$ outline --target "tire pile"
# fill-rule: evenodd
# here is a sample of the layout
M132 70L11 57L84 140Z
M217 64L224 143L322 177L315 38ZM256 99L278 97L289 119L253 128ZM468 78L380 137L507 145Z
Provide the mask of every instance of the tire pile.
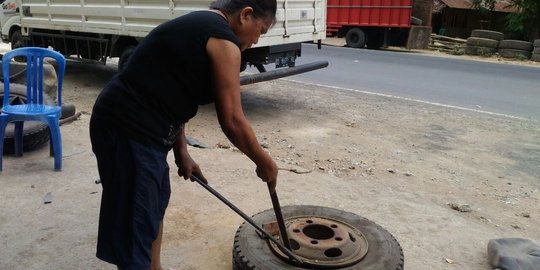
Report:
M535 41L534 39L533 46L534 47L530 61L540 62L540 39L536 39Z
M500 41L504 39L504 34L500 32L485 30L477 30L472 31L471 35L466 42L465 53L471 55L489 56L493 55L497 52L499 45Z
M503 33L494 31L477 29L472 31L471 36L467 39L465 53L469 55L491 56L497 53L502 57L509 58L535 61L540 62L540 40L535 40L534 43L520 40L505 40Z
M499 44L499 49L498 51L500 56L506 58L518 58L527 59L527 60L531 58L531 52L533 48L533 44L530 42L518 40L502 40Z

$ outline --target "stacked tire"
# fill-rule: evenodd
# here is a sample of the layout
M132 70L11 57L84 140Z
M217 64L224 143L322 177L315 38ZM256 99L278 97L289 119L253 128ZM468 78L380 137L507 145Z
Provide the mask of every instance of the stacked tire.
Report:
M499 44L499 48L498 52L501 57L508 58L513 58L525 60L531 59L533 47L533 43L531 42L519 40L501 40Z
M466 40L465 54L471 55L490 56L496 53L499 47L499 42L504 39L504 34L500 32L484 30L477 29L472 31L471 36Z
M534 39L533 46L534 48L531 57L530 61L540 62L540 39L536 39L535 41Z

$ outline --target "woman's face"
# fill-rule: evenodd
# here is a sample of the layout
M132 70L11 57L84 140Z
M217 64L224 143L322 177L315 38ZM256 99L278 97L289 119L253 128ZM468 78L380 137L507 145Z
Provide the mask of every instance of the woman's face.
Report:
M235 33L239 39L241 44L241 49L242 51L248 48L257 43L260 36L266 33L273 23L273 18L256 18L253 16L251 8L247 8L240 13L240 18L241 24L235 29Z

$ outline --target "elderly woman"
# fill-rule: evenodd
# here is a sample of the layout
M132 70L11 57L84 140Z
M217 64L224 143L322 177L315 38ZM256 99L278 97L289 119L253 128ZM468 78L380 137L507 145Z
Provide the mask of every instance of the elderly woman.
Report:
M90 124L90 136L103 188L98 234L97 257L122 269L162 269L160 262L160 252L164 213L170 198L169 167L166 160L168 152L173 149L179 176L189 179L193 175L206 181L199 167L187 151L184 124L197 113L198 106L214 102L221 128L229 140L256 164L256 175L275 189L278 169L271 157L261 148L251 127L243 113L240 95L239 73L241 62L241 52L257 42L261 34L265 34L275 21L276 0L219 0L211 4L210 10L193 12L164 23L156 28L140 43L124 69L109 82L96 100Z

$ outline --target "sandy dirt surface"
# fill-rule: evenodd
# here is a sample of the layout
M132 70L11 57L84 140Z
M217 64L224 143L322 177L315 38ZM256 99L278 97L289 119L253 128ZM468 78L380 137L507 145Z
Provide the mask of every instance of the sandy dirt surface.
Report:
M490 269L487 260L487 242L493 238L520 237L540 242L540 123L430 105L403 100L324 88L283 79L243 87L242 97L246 115L251 122L261 143L277 161L281 169L277 191L282 205L319 205L348 211L372 220L392 233L402 246L405 257L405 269ZM62 126L64 154L62 172L53 172L53 159L48 156L48 147L25 153L23 158L4 157L4 170L0 175L0 269L116 269L94 258L101 188L95 181L99 179L88 136L89 111L97 94L115 72L114 67L70 62L66 73L64 99L83 113L79 120ZM166 216L162 258L163 266L189 270L212 270L231 269L233 236L243 220L196 183L180 180L171 167L172 195ZM272 207L265 184L256 178L253 164L230 144L220 130L213 107L205 106L187 126L188 135L209 146L205 149L190 147L190 153L201 165L212 186L250 216ZM44 204L43 198L50 191L54 197L52 203ZM454 210L452 205L469 206L470 212Z

